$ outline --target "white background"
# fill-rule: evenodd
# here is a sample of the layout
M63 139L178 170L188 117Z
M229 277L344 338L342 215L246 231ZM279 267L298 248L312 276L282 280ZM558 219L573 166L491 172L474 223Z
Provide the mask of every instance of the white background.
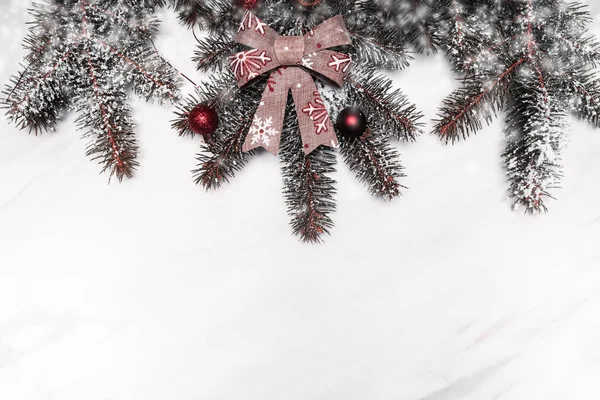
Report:
M372 198L340 161L337 175L338 203L333 234L323 245L302 245L291 234L283 200L279 160L264 152L220 191L206 193L190 179L200 139L179 138L170 128L173 107L146 104L133 98L142 165L133 180L107 185L107 176L84 155L86 142L74 128L75 115L69 114L54 132L37 137L0 122L0 398L8 400L190 400L203 399L312 400L463 400L598 399L600 395L600 189L600 131L575 120L565 156L565 180L547 215L529 216L511 210L501 157L504 145L501 119L463 143L447 147L427 133L414 144L398 144L408 176L402 183L411 188L398 200L387 204ZM411 67L394 78L431 121L442 99L457 85L444 58L418 57ZM29 0L0 0L0 82L17 72ZM195 40L169 10L163 10L159 48L174 65L197 81L202 79L191 61ZM600 34L600 1L592 0L595 31Z

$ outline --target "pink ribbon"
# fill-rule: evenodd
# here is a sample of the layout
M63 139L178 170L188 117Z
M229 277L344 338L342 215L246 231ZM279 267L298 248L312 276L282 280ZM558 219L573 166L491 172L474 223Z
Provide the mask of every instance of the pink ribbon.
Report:
M350 56L327 49L334 47L350 45L351 39L342 17L336 16L324 22L303 36L281 36L250 12L246 12L234 41L252 48L230 57L231 66L240 88L260 75L271 72L265 91L253 119L252 124L243 147L243 152L259 147L263 147L273 154L278 154L288 94L291 89L295 105L305 154L308 154L321 145L337 148L338 142L328 112L312 77L310 72L318 74L341 86L347 74L351 60Z

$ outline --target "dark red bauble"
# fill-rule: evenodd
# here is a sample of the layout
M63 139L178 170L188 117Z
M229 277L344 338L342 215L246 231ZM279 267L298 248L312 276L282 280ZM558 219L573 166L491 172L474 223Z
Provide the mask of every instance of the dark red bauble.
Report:
M219 121L218 115L214 109L206 105L201 104L194 107L188 114L188 122L191 130L195 133L207 137L209 137L216 131Z
M339 114L337 118L336 124L339 131L344 137L351 138L357 138L362 136L365 132L367 128L367 119L364 113L359 109L355 107L349 107L342 110Z
M241 5L246 9L250 9L254 8L258 0L238 0L238 3Z

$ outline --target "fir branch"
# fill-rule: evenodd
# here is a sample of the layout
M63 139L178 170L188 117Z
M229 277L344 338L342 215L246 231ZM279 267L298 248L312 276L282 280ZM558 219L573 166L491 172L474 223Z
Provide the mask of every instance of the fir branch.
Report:
M574 78L570 81L571 85L570 90L575 94L576 99L573 103L575 113L581 118L591 123L596 127L600 127L600 79L596 73L589 73L587 74L582 74Z
M123 93L103 93L98 85L94 82L95 100L84 106L80 106L78 110L80 114L76 122L79 127L88 130L83 137L92 137L93 141L87 147L86 155L99 162L103 165L102 172L109 172L109 178L115 175L120 182L124 177L131 178L135 169L140 165L136 162L138 147L134 134L130 107L125 103L126 97ZM112 109L120 109L118 116L108 111ZM90 74L95 74L92 68Z
M179 14L179 18L181 23L189 27L193 27L193 25L201 22L211 15L211 11L205 0L169 0Z
M60 115L68 105L67 97L59 69L68 59L71 55L70 50L54 57L56 60L50 69L40 76L40 69L31 64L21 72L20 76L11 78L11 82L3 92L5 99L2 107L7 110L8 120L22 129L26 129L37 134L54 127Z
M541 86L530 81L519 84L515 95L511 100L506 117L506 124L507 148L503 156L505 161L510 183L510 194L515 200L515 207L524 207L526 212L534 212L547 211L544 201L544 197L552 197L549 190L559 187L562 176L561 156L563 131L566 124L565 120L566 116L554 99L549 99Z
M401 194L400 189L405 187L398 183L398 179L405 176L402 171L403 169L399 162L399 156L395 149L390 146L384 135L368 135L368 136L355 139L348 139L342 138L340 141L340 150L345 162L349 167L351 171L355 172L357 179L367 185L372 195L383 198L385 200L391 200Z
M393 30L378 31L377 36L369 36L351 28L350 32L353 39L353 51L354 61L359 65L368 66L396 70L402 69L408 67L413 58L407 51L404 40L399 40L403 37L399 31Z
M412 58L407 49L408 39L404 30L406 14L403 6L393 2L377 0L370 0L366 1L357 1L352 10L344 9L338 12L345 16L346 25L353 39L354 48L352 52L353 57L358 67L383 68L393 70L402 69L408 66Z
M210 80L198 88L195 96L190 96L186 105L180 107L177 118L173 125L180 130L180 134L192 133L187 125L187 113L197 104L206 104L214 108L220 116L219 127L210 141L202 146L202 151L197 155L198 167L193 172L196 183L201 185L207 189L219 188L223 182L227 182L246 165L250 156L255 155L254 151L243 153L242 148L245 138L252 123L257 101L264 90L266 82L257 83L241 91L234 83L232 74L225 74Z
M202 150L197 156L198 168L193 171L194 178L196 183L203 186L207 190L219 188L223 182L229 182L230 178L234 177L236 172L240 171L247 163L249 156L254 155L254 151L246 153L242 152L242 147L249 128L252 123L252 118L248 118L241 124L230 134L212 144L206 144L202 145Z
M335 211L335 181L327 175L335 172L336 158L332 149L321 146L309 154L305 154L293 103L290 98L287 105L287 115L282 134L282 145L280 151L284 181L284 194L288 208L288 214L292 217L291 224L293 232L304 242L315 243L323 242L323 234L329 234L333 224L330 214Z
M229 66L228 58L233 54L241 50L241 46L233 41L229 36L223 35L216 37L210 36L198 41L197 48L192 59L197 65L197 69L204 72L213 71L219 71Z
M571 111L598 126L600 86L597 74L591 71L598 61L600 45L589 33L590 14L581 3L571 3L561 0L515 0L507 1L485 0L486 14L480 18L470 18L472 32L467 37L468 56L454 68L465 77L462 87L446 99L434 131L447 141L455 141L479 130L485 120L488 124L495 116L497 111L508 104L505 122L507 145L504 157L511 187L510 194L515 200L515 205L531 212L545 211L544 198L551 197L550 190L559 186L562 176L561 151L565 141L566 113Z
M404 10L407 16L406 21L404 24L407 38L413 45L419 53L432 54L436 53L441 43L440 39L438 35L439 27L436 23L435 4L432 0L411 0L400 5Z
M447 8L448 12L448 19L452 20L451 27L452 34L451 37L452 42L459 52L464 49L466 37L467 29L464 19L462 6L458 0L450 0L450 3Z
M213 32L223 32L236 26L243 12L243 8L241 2L224 0L169 0L179 14L180 22L190 28L197 26L201 29Z
M600 43L596 37L592 35L586 35L582 32L575 37L567 32L560 32L560 31L556 33L556 37L565 47L561 49L561 52L570 54L569 61L573 62L573 56L578 57L582 62L588 64L595 69L600 61Z
M482 119L489 124L496 115L497 111L502 109L504 92L507 84L507 80L519 66L525 62L526 58L521 58L507 68L496 79L483 80L478 77L471 77L463 79L463 85L444 100L444 105L441 109L434 130L442 140L455 142L461 138L466 139L471 133L475 133L482 128Z
M72 1L49 0L44 3L34 3L29 13L35 18L24 45L30 51L23 71L11 81L4 91L5 105L9 120L21 128L26 128L37 133L54 126L63 112L68 109L75 109L80 113L76 124L85 131L85 136L94 137L86 153L103 165L102 170L117 178L130 177L138 164L136 160L137 144L134 138L130 107L126 103L125 88L130 87L148 100L177 100L179 83L178 72L152 50L151 44L159 22L150 12L159 2L126 0L120 1L86 0Z
M180 82L177 76L177 71L151 48L137 48L137 55L127 55L117 49L113 46L104 42L100 43L119 58L125 67L129 67L128 83L132 85L136 94L150 101L157 99L161 102L165 99L175 101L179 98Z
M410 103L405 95L398 89L392 90L393 84L391 80L373 71L355 70L349 74L345 88L349 103L356 105L372 116L372 121L383 130L389 131L388 136L393 136L406 141L414 141L421 132L422 125L419 121L422 117L421 113L416 110L416 106Z
M284 178L284 193L288 207L288 213L292 218L291 225L294 234L300 237L302 241L312 243L323 242L323 234L329 234L333 224L330 214L335 211L335 203L333 198L335 193L334 185L335 181L326 175L335 172L335 154L329 149L321 147L306 155L303 150L299 132L285 136L282 148L281 157L284 164L283 170Z
M480 65L490 65L499 62L496 52L499 49L508 46L520 36L514 35L510 37L501 39L497 42L487 44L487 40L477 46L474 46L477 50L474 56L469 55L462 62L458 62L455 68L456 72L464 76L477 75L478 71L482 69Z

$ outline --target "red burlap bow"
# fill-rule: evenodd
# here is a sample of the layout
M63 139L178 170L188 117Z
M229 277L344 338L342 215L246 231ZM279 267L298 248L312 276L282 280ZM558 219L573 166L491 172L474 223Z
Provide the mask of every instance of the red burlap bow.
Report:
M262 74L271 72L264 94L255 114L252 125L243 147L244 152L261 146L274 154L278 153L288 94L291 89L295 103L304 150L307 155L321 145L337 147L338 141L324 103L309 71L319 74L341 86L348 71L351 60L349 56L327 49L351 44L351 39L342 17L336 16L324 22L302 37L288 36L281 36L251 13L246 12L235 41L253 48L230 57L232 69L240 87Z

